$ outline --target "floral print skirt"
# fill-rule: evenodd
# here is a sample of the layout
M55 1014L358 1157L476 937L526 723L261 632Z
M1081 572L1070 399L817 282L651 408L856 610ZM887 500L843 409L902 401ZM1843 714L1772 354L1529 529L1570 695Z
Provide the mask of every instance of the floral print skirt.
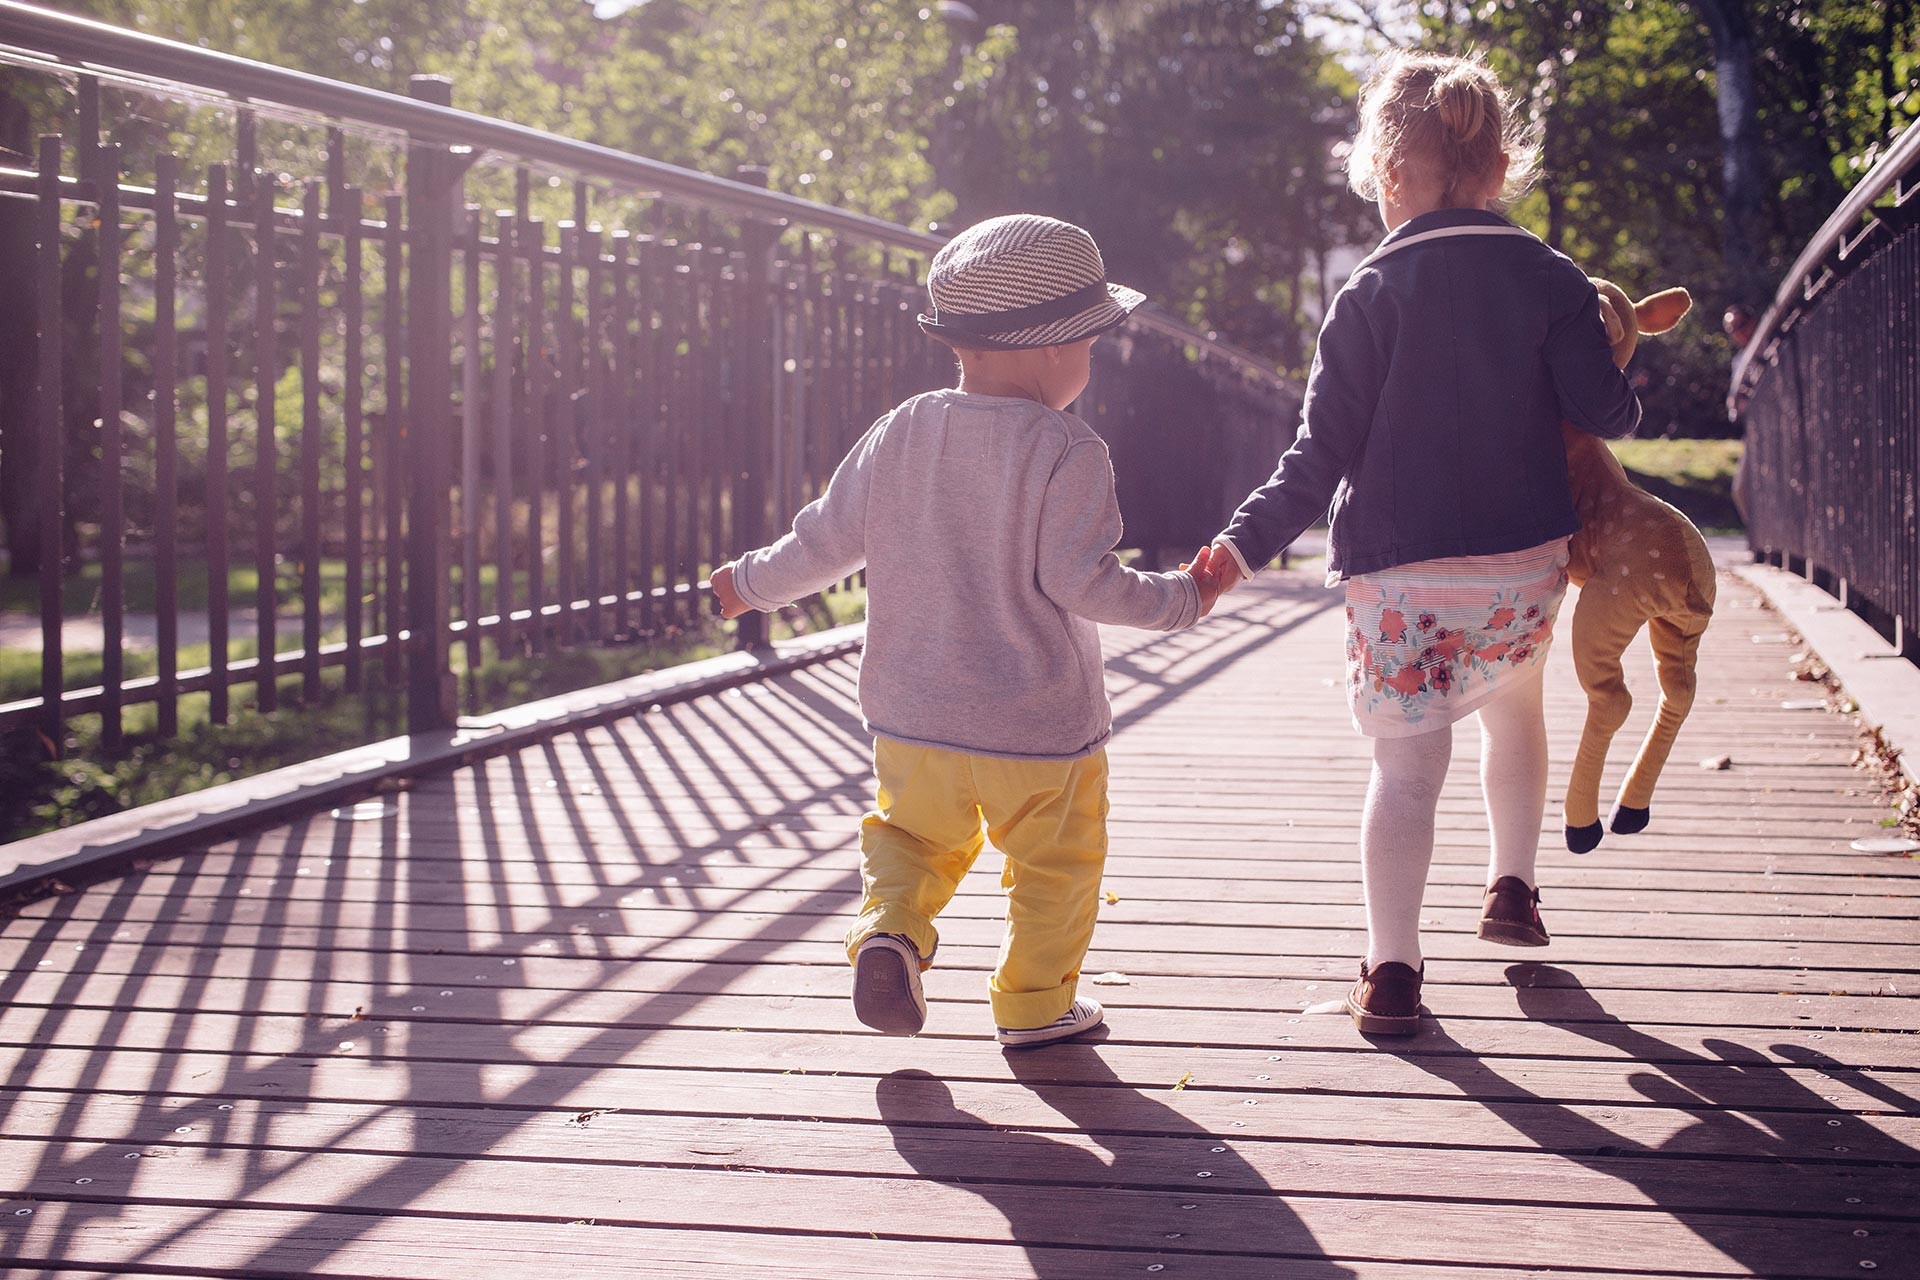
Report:
M1410 736L1441 728L1479 708L1506 682L1544 662L1567 585L1568 539L1560 538L1519 552L1421 561L1347 579L1347 694L1356 729L1370 737Z

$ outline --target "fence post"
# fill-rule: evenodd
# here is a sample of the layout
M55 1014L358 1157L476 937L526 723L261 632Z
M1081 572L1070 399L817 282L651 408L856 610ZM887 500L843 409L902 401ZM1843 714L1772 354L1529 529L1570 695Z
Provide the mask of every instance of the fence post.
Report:
M406 187L407 231L407 416L404 424L408 478L405 585L407 630L407 729L410 734L446 730L455 724L455 689L449 661L448 625L451 480L451 265L454 216L461 207L461 166L445 146L414 141L408 147ZM451 106L451 81L439 76L413 76L408 89L414 99L440 106Z
M63 308L61 177L61 136L49 133L39 139L35 221L36 321L35 412L38 437L37 516L40 540L39 602L42 637L41 706L38 727L48 758L59 759L64 753L63 691L64 687L63 594L65 565L63 452L65 448L62 346L64 330Z
M740 446L731 523L735 555L766 543L768 487L775 451L773 436L777 418L774 400L776 381L771 363L778 348L773 339L774 312L771 289L773 258L779 234L776 224L750 216L743 227L747 295L743 359L737 369L745 385L739 390L743 407L738 438ZM769 616L756 610L743 615L738 622L737 648L760 649L770 646ZM738 166L735 180L765 189L770 177L765 167Z

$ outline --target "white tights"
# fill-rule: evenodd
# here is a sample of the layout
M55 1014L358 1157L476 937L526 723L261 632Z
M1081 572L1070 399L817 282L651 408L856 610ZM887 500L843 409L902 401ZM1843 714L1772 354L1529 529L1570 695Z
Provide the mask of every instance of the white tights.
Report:
M1374 762L1362 820L1362 873L1369 933L1368 964L1399 961L1418 968L1422 960L1419 937L1420 914L1433 849L1437 803L1452 754L1452 726L1412 736L1374 739ZM1492 839L1488 883L1512 874L1532 886L1548 777L1541 663L1479 709L1482 738L1481 782Z

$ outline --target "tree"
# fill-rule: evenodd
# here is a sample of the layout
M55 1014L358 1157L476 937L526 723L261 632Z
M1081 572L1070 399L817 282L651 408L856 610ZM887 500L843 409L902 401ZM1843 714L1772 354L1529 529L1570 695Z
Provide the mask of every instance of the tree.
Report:
M1728 298L1751 307L1763 304L1766 288L1759 223L1762 209L1763 167L1759 147L1759 108L1754 51L1754 30L1745 0L1691 0L1713 37L1716 109L1722 153L1722 191Z
M1345 193L1333 150L1350 129L1353 82L1302 30L1295 6L1247 0L983 0L975 5L987 25L980 53L994 65L954 102L952 165L939 176L958 199L957 222L1024 208L1084 224L1103 245L1111 277L1126 281L1193 322L1215 328L1293 368L1304 364L1304 332L1324 297L1324 259L1333 249L1361 238L1366 209Z
M1642 0L1375 4L1365 11L1379 29L1412 21L1435 48L1481 51L1510 85L1522 92L1545 137L1547 176L1539 191L1514 209L1514 216L1598 274L1639 292L1678 282L1693 290L1699 313L1684 332L1705 340L1649 343L1636 361L1652 429L1689 432L1725 430L1721 406L1730 351L1713 321L1729 302L1763 307L1781 273L1894 133L1920 113L1913 5L1860 0Z

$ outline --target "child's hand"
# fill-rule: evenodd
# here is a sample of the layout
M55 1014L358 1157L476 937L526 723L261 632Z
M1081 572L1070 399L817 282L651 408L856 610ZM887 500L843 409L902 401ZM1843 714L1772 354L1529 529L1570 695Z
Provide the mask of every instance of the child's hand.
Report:
M1190 574L1194 579L1199 592L1200 602L1199 616L1204 617L1210 613L1222 590L1213 562L1213 550L1209 547L1202 547L1190 563L1181 564L1180 568Z
M1211 553L1209 567L1219 584L1219 593L1225 594L1233 590L1242 578L1238 562L1233 553L1221 540L1216 539L1208 549Z
M734 586L734 566L730 563L715 569L706 585L712 594L716 611L725 619L737 618L751 611L751 607L739 594Z

